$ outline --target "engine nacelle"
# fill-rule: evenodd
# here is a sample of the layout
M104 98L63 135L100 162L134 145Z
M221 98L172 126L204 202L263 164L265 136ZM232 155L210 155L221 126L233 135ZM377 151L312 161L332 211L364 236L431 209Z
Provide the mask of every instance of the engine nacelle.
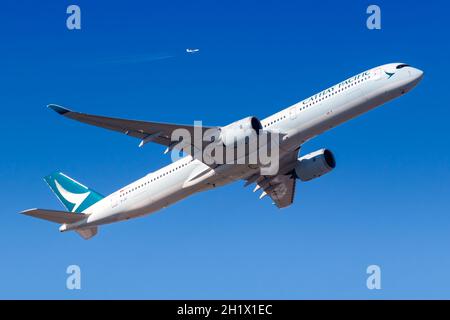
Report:
M220 127L220 139L223 143L225 147L233 147L235 144L238 145L246 142L246 138L250 138L258 135L260 130L263 128L260 121L255 117L248 117L241 120L232 123L224 127Z
M316 178L321 176L329 172L334 169L336 165L335 158L332 152L327 149L321 149L314 152L308 154L298 159L295 169L295 174L297 178L303 181L309 181Z

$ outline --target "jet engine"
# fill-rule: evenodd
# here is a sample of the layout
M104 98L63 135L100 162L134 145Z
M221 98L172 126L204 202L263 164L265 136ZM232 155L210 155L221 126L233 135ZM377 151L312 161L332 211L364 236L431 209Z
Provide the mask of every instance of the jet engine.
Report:
M313 179L317 178L329 172L334 169L336 165L335 158L332 152L327 149L321 149L314 152L308 154L298 159L294 171L297 178L303 181L309 181Z
M220 140L224 145L226 147L232 147L236 144L237 145L244 143L248 143L249 138L253 137L258 135L260 130L262 130L262 126L260 121L255 117L248 117L241 120L232 123L224 127L220 127Z

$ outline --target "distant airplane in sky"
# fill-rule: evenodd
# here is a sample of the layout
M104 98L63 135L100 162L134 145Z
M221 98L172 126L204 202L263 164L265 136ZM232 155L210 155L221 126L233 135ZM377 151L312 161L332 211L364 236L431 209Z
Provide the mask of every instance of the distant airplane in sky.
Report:
M61 224L60 232L74 230L87 240L97 234L98 226L142 216L157 211L193 194L240 180L246 181L245 185L256 184L255 190L263 189L262 197L269 196L277 207L282 208L292 205L297 180L308 181L324 175L334 169L336 164L333 153L327 149L321 149L303 156L299 158L299 151L302 144L316 136L338 125L408 92L420 82L423 76L423 71L402 63L392 63L377 67L358 74L266 118L260 121L257 117L248 117L222 127L201 127L202 133L211 130L217 133L217 139L210 139L206 147L213 145L218 148L234 148L237 141L248 143L251 137L261 137L264 133L279 134L279 138L273 146L279 146L278 168L277 172L269 175L264 173L261 165L234 163L210 163L208 159L196 156L196 150L205 146L195 144L183 149L188 155L159 170L153 172L105 197L62 173L56 172L43 178L68 211L62 211L43 209L30 209L21 213ZM49 105L56 113L71 119L123 133L141 140L140 146L152 142L166 146L168 151L181 146L174 146L173 134L178 128L193 134L199 129L194 126L130 120L92 115L72 111L57 105ZM261 150L249 150L241 157L246 157Z
M186 52L189 53L194 53L199 52L199 49L195 48L190 48L186 49Z

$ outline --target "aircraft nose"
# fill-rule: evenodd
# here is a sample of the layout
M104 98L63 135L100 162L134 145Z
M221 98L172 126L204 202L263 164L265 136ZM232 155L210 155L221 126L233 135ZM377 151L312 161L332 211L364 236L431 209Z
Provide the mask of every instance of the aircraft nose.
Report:
M410 68L409 73L409 74L413 81L420 81L423 77L423 71L419 69L415 68Z

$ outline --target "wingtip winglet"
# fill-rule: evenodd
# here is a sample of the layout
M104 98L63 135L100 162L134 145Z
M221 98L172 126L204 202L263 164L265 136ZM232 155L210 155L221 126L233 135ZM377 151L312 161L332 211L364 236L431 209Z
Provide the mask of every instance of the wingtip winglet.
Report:
M22 214L26 214L25 215L38 209L35 208L33 208L29 209L23 210L18 213Z
M53 110L58 113L58 114L63 115L69 112L71 112L72 111L68 109L58 105L54 104L49 104L47 107Z

